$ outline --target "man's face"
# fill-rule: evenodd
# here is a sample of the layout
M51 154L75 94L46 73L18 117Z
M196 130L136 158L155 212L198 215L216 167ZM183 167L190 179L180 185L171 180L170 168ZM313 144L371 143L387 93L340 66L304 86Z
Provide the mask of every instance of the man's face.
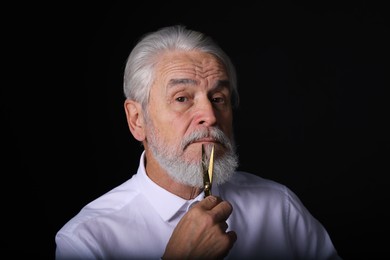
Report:
M233 150L232 111L230 85L226 71L222 63L212 55L199 52L168 52L161 56L156 68L156 78L151 89L148 109L146 141L146 145L152 152L156 158L168 172L174 172L175 176L187 176L178 178L185 183L193 186L201 184L200 172L201 158L201 145L205 144L209 149L214 143L216 161L215 166L217 175L220 164L229 164L235 169L236 159ZM219 171L233 171L230 169L225 169L223 165ZM187 180L189 177L197 180ZM221 180L226 178L221 176Z

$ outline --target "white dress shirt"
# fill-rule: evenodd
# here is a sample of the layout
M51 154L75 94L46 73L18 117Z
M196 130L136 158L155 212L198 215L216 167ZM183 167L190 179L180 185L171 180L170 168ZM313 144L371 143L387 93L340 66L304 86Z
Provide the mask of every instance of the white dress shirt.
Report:
M127 181L88 204L59 230L55 237L56 247L56 259L161 259L168 241L177 223L193 204L203 199L203 193L191 200L185 200L167 191L156 184L146 175L144 164L144 151L141 156L138 171ZM294 193L284 185L244 172L236 172L234 176L229 182L219 186L214 185L212 193L230 202L233 207L233 212L227 221L229 228L237 233L237 240L226 259L340 259L326 230L308 211Z

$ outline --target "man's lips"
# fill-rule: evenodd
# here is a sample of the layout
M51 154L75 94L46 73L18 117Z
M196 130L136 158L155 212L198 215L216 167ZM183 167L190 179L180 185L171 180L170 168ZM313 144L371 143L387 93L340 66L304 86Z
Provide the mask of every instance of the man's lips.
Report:
M216 143L217 141L215 139L211 138L201 138L203 139L199 139L193 142L194 143Z
M218 141L212 138L200 138L202 139L198 139L191 142L186 145L185 145L184 149L185 149L192 144L199 143L219 143Z

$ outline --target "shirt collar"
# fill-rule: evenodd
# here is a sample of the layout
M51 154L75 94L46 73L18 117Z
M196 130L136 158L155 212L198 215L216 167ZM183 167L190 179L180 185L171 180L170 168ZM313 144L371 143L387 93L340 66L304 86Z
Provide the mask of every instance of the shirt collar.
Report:
M146 173L145 166L145 150L141 155L139 166L137 173L139 184L140 189L143 195L147 198L149 202L164 221L168 221L174 217L180 211L188 211L190 207L204 198L204 192L200 193L196 198L190 200L186 200L164 189L158 185L149 178ZM218 189L215 184L212 190L213 194L218 195Z

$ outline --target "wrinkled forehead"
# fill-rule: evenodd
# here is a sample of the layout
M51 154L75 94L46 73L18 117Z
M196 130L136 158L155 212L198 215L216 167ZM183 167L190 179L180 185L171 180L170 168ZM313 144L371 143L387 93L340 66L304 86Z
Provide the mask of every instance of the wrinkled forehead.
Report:
M155 79L162 83L167 83L171 80L177 78L189 79L197 81L228 81L228 77L226 69L223 63L215 56L211 54L198 51L172 51L163 53L159 57L155 69L156 75Z

